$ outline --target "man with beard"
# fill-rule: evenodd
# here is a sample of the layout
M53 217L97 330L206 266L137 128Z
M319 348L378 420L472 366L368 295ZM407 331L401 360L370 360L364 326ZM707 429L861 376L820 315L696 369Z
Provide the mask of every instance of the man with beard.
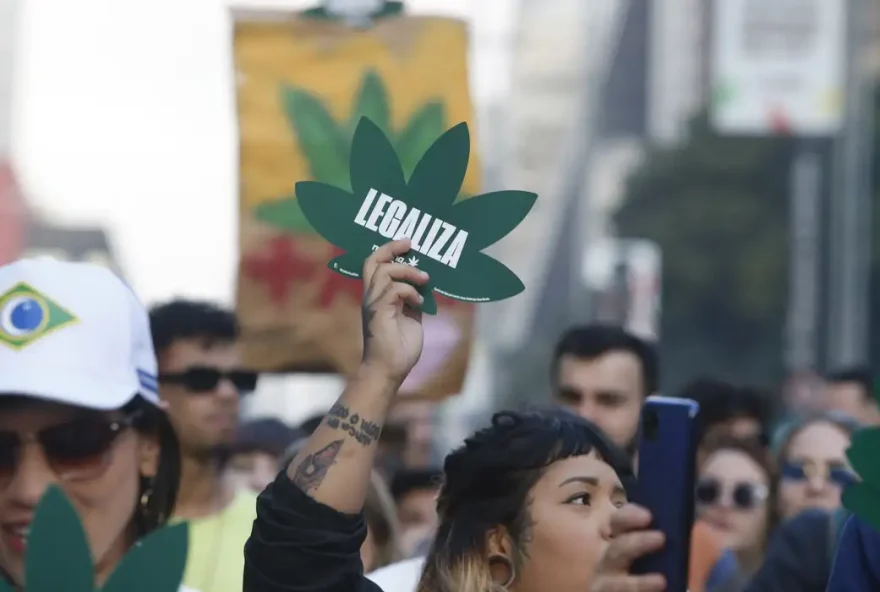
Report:
M241 367L236 347L237 327L233 314L210 304L178 300L152 309L150 316L152 336L157 354L159 371L159 393L179 437L181 449L181 483L175 511L175 519L189 521L189 550L184 583L203 592L240 592L244 566L242 550L256 515L256 497L252 492L234 490L223 477L223 462L235 437L238 422L240 397L255 390L257 375Z
M659 361L654 346L618 326L595 324L575 327L565 332L556 345L552 369L552 379L555 400L570 411L594 423L617 445L635 457L638 443L641 408L646 398L658 390ZM692 532L689 592L711 591L714 586L738 577L735 559L729 551L724 551L714 532L705 523L697 522Z

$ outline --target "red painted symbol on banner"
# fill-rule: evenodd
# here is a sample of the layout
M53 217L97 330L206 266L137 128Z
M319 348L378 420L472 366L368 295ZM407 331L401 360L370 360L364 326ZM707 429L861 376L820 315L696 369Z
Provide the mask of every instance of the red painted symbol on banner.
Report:
M291 288L296 280L309 280L315 275L315 263L303 257L297 252L296 243L290 236L280 236L269 242L268 249L261 254L248 256L243 262L243 269L246 275L265 284L268 288L270 300L277 306L281 307L287 303Z

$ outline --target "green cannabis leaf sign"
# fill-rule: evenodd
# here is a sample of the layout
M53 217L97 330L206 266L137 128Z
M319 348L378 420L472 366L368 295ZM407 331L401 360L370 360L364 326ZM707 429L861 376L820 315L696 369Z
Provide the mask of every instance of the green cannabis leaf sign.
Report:
M386 87L378 74L371 70L364 74L355 98L350 116L344 121L335 120L320 97L296 86L288 85L281 88L281 102L285 114L309 167L310 175L313 180L350 190L349 169L351 142L357 123L365 115L390 138L407 177L412 173L418 161L428 148L446 130L446 117L443 102L429 101L416 110L401 130L391 130L391 106ZM255 213L258 220L278 229L294 233L308 233L315 232L303 214L299 204L292 195L258 206Z
M86 536L75 509L60 490L53 486L48 489L39 503L28 535L25 568L25 592L97 592L93 561ZM125 556L100 590L102 592L178 592L183 577L188 548L188 526L184 523L158 529L137 543ZM0 592L13 592L13 588L0 578Z
M470 150L470 136L466 123L460 123L442 134L423 155L407 181L400 161L389 140L378 126L367 117L361 117L354 134L350 162L350 190L315 181L298 182L295 187L297 200L307 219L320 235L346 252L329 263L330 269L350 277L360 277L364 260L383 243L404 238L412 239L412 250L397 260L427 271L431 281L419 291L425 299L422 309L426 314L436 314L435 292L453 299L469 302L485 302L501 300L523 292L524 284L505 265L480 251L504 237L525 218L537 199L536 194L523 191L502 191L480 195L455 203L466 173Z

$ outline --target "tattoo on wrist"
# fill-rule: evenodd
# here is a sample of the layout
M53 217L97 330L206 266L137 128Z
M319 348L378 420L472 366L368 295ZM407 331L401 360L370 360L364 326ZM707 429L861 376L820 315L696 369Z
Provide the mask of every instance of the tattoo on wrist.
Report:
M347 433L365 448L377 441L380 435L382 427L379 423L376 423L363 418L356 413L352 414L348 407L335 403L326 416L326 425L331 428L336 430L340 430Z
M292 479L293 483L305 493L310 495L320 486L331 466L336 463L336 458L343 444L343 440L336 440L324 447L306 456L297 468Z

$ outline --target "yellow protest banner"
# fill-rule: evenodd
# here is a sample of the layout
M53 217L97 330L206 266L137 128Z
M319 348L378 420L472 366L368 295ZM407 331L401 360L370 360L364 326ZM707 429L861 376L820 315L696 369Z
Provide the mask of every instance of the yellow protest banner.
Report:
M444 18L397 16L380 19L369 29L353 29L337 21L297 16L237 17L234 38L240 144L240 253L237 310L243 331L242 345L246 364L263 371L330 369L344 373L352 372L360 361L362 345L360 315L361 283L326 269L335 248L314 233L294 200L294 183L311 179L349 189L348 159L353 131L360 116L367 115L391 140L408 176L426 149L448 128L464 120L475 130L468 85L466 26L460 21ZM474 310L472 305L441 298L437 317L424 316L426 339L424 355L402 390L419 398L437 398L457 393L462 385L468 362ZM471 196L480 190L480 165L473 133L472 152L462 194Z

